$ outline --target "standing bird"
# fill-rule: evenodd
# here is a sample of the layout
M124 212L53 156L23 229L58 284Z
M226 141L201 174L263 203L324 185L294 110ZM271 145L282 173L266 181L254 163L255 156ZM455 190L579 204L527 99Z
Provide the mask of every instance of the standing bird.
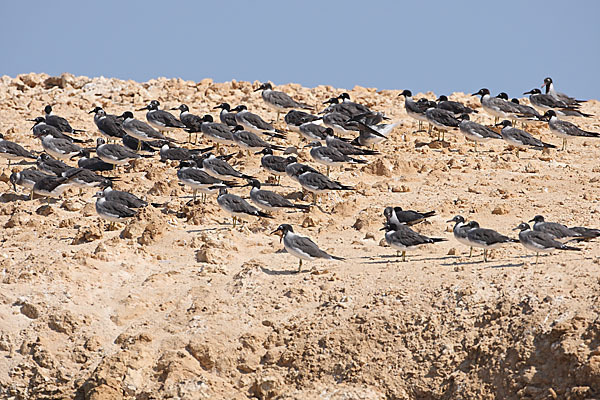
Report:
M98 157L103 161L110 164L114 167L118 165L125 165L136 159L142 158L142 156L123 146L116 144L107 144L103 138L98 138L97 141L96 153Z
M550 77L546 77L543 82L541 87L546 89L546 94L550 95L564 102L570 106L576 107L580 105L580 103L585 102L585 100L578 100L563 93L557 92L554 87L553 81Z
M215 109L221 109L219 116L220 118L221 123L231 127L235 127L238 124L235 117L236 113L231 111L231 106L227 103L221 103L221 104L214 107L212 108Z
M242 173L236 170L229 164L225 161L217 157L213 154L209 152L203 155L202 162L202 168L210 175L218 179L225 180L233 178L250 179L255 178L253 177Z
M231 111L237 111L235 117L237 124L243 126L247 130L254 133L259 134L267 134L274 137L284 138L286 137L276 130L273 126L262 119L259 115L252 113L248 111L246 105L240 105Z
M181 148L170 145L166 142L161 148L159 152L161 161L172 160L178 160L178 161L190 159L200 154L213 150L214 146L202 149L193 149Z
M477 142L486 142L492 139L502 139L502 135L501 135L492 129L485 126L469 120L469 114L465 114L461 116L461 121L459 125L459 130L464 134L466 138L474 142L475 144L475 151L477 151Z
M431 211L422 213L411 210L404 210L400 207L385 207L383 214L385 216L387 223L391 224L396 225L404 224L410 226L415 225L423 221L427 218L434 216L436 213L435 211Z
M267 218L273 218L272 216L259 210L240 197L236 195L228 193L226 187L221 187L219 190L219 194L217 198L217 202L219 206L233 217L233 227L235 228L237 220L238 222L243 223L242 217L253 216Z
M447 110L436 108L429 108L425 113L427 120L430 124L430 131L433 125L438 131L438 141L440 141L440 132L441 134L441 141L444 141L444 136L445 132L451 129L459 127L460 121L456 119L453 113Z
M168 138L148 124L140 120L134 119L132 112L126 110L120 117L124 119L123 128L128 134L139 141L137 152L141 150L141 142L151 142L157 140L171 142L175 140Z
M515 120L520 111L515 104L502 98L496 97L491 97L489 89L483 88L471 95L475 96L480 95L481 97L481 104L486 112L495 117L495 125L499 119L506 119Z
M293 209L308 210L311 206L302 204L295 204L277 193L270 191L261 189L261 183L256 179L249 180L249 184L252 188L250 192L250 199L258 207L270 212L277 211L283 209Z
M35 119L27 121L35 122L34 126L31 128L33 132L34 136L39 137L46 135L48 135L58 139L63 139L68 141L72 143L82 143L84 140L74 138L70 136L65 134L55 127L50 125L46 123L44 117L37 117Z
M313 168L306 168L306 166L302 166L296 173L298 181L303 188L313 193L313 204L316 204L318 194L327 192L331 190L354 190L353 188L332 180L318 172L312 172Z
M109 115L100 107L96 107L88 113L94 113L94 122L102 135L106 136L110 141L110 139L114 140L123 138L127 134L124 130L122 126L122 120L115 115Z
M582 235L576 231L571 230L566 226L562 224L554 222L546 222L542 215L537 215L528 222L534 222L533 229L535 231L543 232L550 235L557 240L562 242L566 242L571 240L576 239L582 238Z
M36 137L41 138L42 146L46 152L52 156L61 160L67 160L81 153L82 148L66 139L56 138L48 134L44 133L39 133Z
M14 172L10 175L9 180L13 186L14 191L16 192L16 186L18 185L26 188L30 190L30 199L33 200L33 188L36 183L42 179L47 178L53 177L53 175L49 175L41 171L31 168L30 169L26 169L19 172Z
M447 241L445 238L431 238L420 234L414 231L407 226L402 224L398 225L390 223L386 223L382 229L386 231L385 235L385 239L388 244L398 252L402 251L402 261L406 262L406 251L411 250L421 245Z
M539 88L535 88L522 94L529 94L529 99L532 105L543 112L550 110L554 110L557 115L569 117L590 117L593 115L584 113L569 105L565 102L549 94L542 94Z
M563 144L562 151L566 150L566 144L568 138L577 137L592 137L596 138L600 137L600 133L582 130L574 124L570 122L561 120L560 121L556 115L556 112L552 110L548 110L543 116L544 119L547 119L549 128L552 133L559 137L563 138Z
M288 224L283 224L270 234L275 234L279 235L287 252L299 259L299 263L298 272L301 272L302 264L302 260L312 261L316 259L334 260L343 261L344 258L331 255L321 249L309 238L294 233L292 226Z
M526 131L512 127L512 123L507 120L503 120L497 125L502 126L501 134L502 138L509 144L513 146L517 149L517 156L519 156L519 149L531 147L536 149L551 148L556 148L556 146L544 142L534 137Z
M312 147L310 151L311 156L316 162L326 166L326 175L329 176L330 166L341 166L347 163L360 164L366 163L367 161L354 158L344 154L335 148L327 146L322 146L320 142L316 141L304 147Z
M467 238L468 231L473 228L474 225L470 225L473 223L478 224L474 221L467 223L465 223L465 219L461 215L457 215L450 220L446 221L447 223L454 222L455 224L453 228L453 235L456 240L460 243L469 247L470 248L469 257L473 256L472 255L473 246L472 245Z
M3 135L0 133L0 157L8 159L8 169L11 165L11 161L19 162L25 160L36 160L37 156L25 149L20 145L16 143L11 141L5 140Z
M347 142L344 140L334 136L334 131L330 128L325 129L325 144L329 147L333 148L337 150L341 153L348 156L355 155L369 156L381 154L378 151L374 150L365 149L356 147L351 143Z
M202 192L202 202L206 203L206 195L217 193L221 187L234 186L234 182L222 180L208 174L205 170L198 168L196 162L185 160L180 163L177 173L177 177L183 184L192 188L193 192L192 202L195 202L197 190Z
M317 173L319 172L317 170L307 165L299 163L296 158L297 157L292 156L288 156L287 159L288 163L285 168L286 175L295 181L299 183L299 173L303 168L305 173L307 171Z
M331 128L340 136L348 134L354 134L354 132L359 130L357 122L349 121L350 117L344 114L337 112L331 112L323 115L323 124L327 127Z
M110 230L118 222L122 222L135 216L137 212L120 202L108 200L107 199L104 192L98 192L94 197L98 198L95 205L96 211L99 216L104 219L110 221L109 228Z
M470 221L470 228L466 233L466 239L472 247L479 247L484 249L483 257L485 262L487 262L487 254L488 250L495 249L506 243L517 242L519 241L500 234L492 229L480 228L478 223L474 221Z
M523 222L517 226L514 230L519 230L519 241L525 248L534 251L536 254L536 260L535 265L537 265L540 252L547 252L549 253L557 249L562 250L580 251L582 249L579 248L568 246L558 241L551 235L547 233L533 230L530 227L527 223Z
M285 158L280 156L273 155L273 151L269 148L265 148L260 151L254 154L263 154L261 161L261 166L266 170L271 173L277 176L277 184L280 184L280 177L286 174L286 167L296 159L293 157L289 157Z
M103 177L96 174L90 170L83 168L71 168L61 174L63 175L61 176L69 178L71 183L75 186L79 188L79 195L81 196L83 192L83 188L87 188L106 187L112 185L112 179Z
M144 107L137 110L138 111L149 110L146 114L146 118L148 123L160 131L170 131L178 128L183 129L187 126L170 113L166 111L159 109L160 103L156 100L152 100L148 105Z
M231 131L229 126L223 123L213 122L212 115L206 114L203 118L203 123L201 124L201 128L203 135L216 143L216 150L219 151L219 144L234 144L235 142Z
M186 130L189 134L188 138L188 142L191 142L191 137L192 133L196 133L194 144L197 143L197 137L199 132L201 132L201 126L204 121L203 118L193 114L189 112L189 107L185 104L181 104L179 107L171 108L171 110L180 110L180 121L186 126Z
M69 123L65 118L52 114L52 107L48 104L44 109L45 116L45 120L47 124L56 127L60 132L67 133L77 133L86 132L83 130L73 129Z
M423 102L415 102L412 97L412 92L406 89L397 96L405 96L405 109L408 115L418 121L418 128L417 132L421 132L423 122L428 122L425 113L428 108L435 107L436 105L435 103L431 104L431 103L427 101Z
M263 83L253 92L262 91L261 96L266 105L273 109L277 112L277 117L276 122L279 122L280 112L286 112L292 109L313 109L309 105L295 100L285 93L281 91L277 91L273 90L271 83Z

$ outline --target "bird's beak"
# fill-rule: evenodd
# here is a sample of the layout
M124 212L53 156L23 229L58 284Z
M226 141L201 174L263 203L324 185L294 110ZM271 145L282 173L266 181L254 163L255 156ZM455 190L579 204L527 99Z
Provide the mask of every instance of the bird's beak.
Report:
M453 219L449 219L451 220L446 221L446 223L455 222L455 220Z
M92 110L88 112L88 114L95 113L95 110Z
M527 94L531 94L532 91L526 91L528 92L524 92L523 95Z
M145 106L145 107L135 110L137 111L141 111L149 109L148 108L148 106Z
M516 227L512 229L514 231L519 230L519 227Z
M34 122L36 122L35 119L27 119L27 121Z
M263 150L259 151L254 153L256 155L263 154Z
M544 88L546 85L545 81L540 87L540 88Z
M179 107L176 107L169 109L174 111L176 110L179 110Z
M494 125L495 127L502 126L502 123L500 122Z
M480 94L480 92L476 92L478 93L473 93L472 96L476 96Z
M382 119L385 120L391 120L391 118L384 116L382 116Z
M534 222L534 219L532 219L527 222Z
M261 86L254 90L254 92L255 92L259 91L263 89L263 88L262 84Z
M218 106L213 107L213 109L217 109L222 108L221 105L216 105Z

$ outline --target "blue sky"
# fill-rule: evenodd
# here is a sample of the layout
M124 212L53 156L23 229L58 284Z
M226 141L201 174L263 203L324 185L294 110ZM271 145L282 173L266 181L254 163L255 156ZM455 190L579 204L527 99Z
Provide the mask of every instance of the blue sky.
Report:
M15 76L20 73L43 72L53 75L68 71L76 75L115 77L143 81L160 76L175 77L197 81L208 77L216 81L241 80L269 80L277 84L296 82L308 87L323 84L346 88L358 85L383 89L411 89L415 92L431 90L439 94L461 91L471 92L487 86L493 92L507 91L512 97L541 84L544 77L551 76L559 90L581 98L600 98L600 25L597 21L600 11L600 1L411 1L406 3L399 1L188 1L25 1L2 1L0 12L5 17L0 25L1 75Z

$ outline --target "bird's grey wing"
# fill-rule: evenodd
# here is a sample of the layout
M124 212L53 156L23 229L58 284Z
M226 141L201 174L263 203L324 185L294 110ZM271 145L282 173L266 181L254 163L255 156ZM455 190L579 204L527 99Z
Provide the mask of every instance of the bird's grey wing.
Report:
M290 243L292 246L297 248L304 253L316 258L325 258L327 259L331 257L329 254L319 248L310 238L306 237L298 236L293 237L295 238L290 239Z
M243 118L251 124L259 129L266 130L273 130L273 126L265 121L259 116L257 114L249 113L243 113Z
M292 207L294 204L282 196L274 192L261 190L256 193L256 198L258 201L262 201L270 205L277 207Z

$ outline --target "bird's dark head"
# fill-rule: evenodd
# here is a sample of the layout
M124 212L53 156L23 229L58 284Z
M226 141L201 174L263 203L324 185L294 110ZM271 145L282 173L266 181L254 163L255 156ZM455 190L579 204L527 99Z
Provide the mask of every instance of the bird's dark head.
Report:
M297 176L299 176L303 174L311 171L310 167L303 165L297 171Z
M287 162L290 163L295 163L297 162L297 158L294 156L288 156L286 159Z
M240 112L246 110L247 110L247 106L243 105L239 105L237 106L230 111L235 112Z
M39 156L39 160L44 161L46 161L50 159L50 156L46 153L41 153Z
M39 124L45 122L45 118L43 117L36 117L35 119L31 120L28 121L35 122L34 126Z
M250 186L254 188L260 189L261 185L260 181L256 179L249 179L248 181L248 185L246 186Z
M244 129L245 128L241 125L237 125L231 129L232 134L234 132L243 131Z
M485 88L481 88L478 92L471 94L474 96L480 95L481 96L489 95L490 93L489 89Z
M181 160L179 164L179 168L192 168L197 167L197 165L195 161L191 160Z
M504 92L500 92L496 97L504 100L508 100L509 98L508 94Z
M103 110L102 107L96 106L98 107L96 107L92 110L87 113L91 114L93 113L96 114L100 111Z
M469 228L474 229L476 229L480 227L479 223L475 221L471 221L467 224L466 224Z
M210 123L214 121L212 116L210 114L206 114L202 117L202 121L205 122Z
M280 236L280 242L287 233L292 232L293 232L293 229L291 225L287 224L281 224L275 231L271 232L271 235L276 235Z
M553 117L556 117L556 112L553 110L549 110L545 112L545 113L542 117L542 119L547 120L548 120Z
M406 89L402 91L399 95L399 96L412 97L412 92L409 90Z
M219 190L219 196L221 196L227 194L228 192L226 187L220 187Z
M457 119L462 120L468 120L466 121L470 120L470 118L468 114L464 113L465 114L461 114Z
M529 221L530 222L539 223L544 222L544 217L540 215L536 215L534 218Z
M255 155L263 154L264 155L272 155L273 153L272 149L268 148L263 148L263 149L255 153Z
M383 214L386 219L386 220L390 221L389 220L392 216L393 211L393 207L388 206L388 207L385 208Z
M515 104L520 104L520 103L519 99L515 98L513 98L512 97L511 102Z
M178 107L171 108L172 111L178 110L182 112L187 112L189 111L189 107L185 104L182 104Z
M448 97L445 95L441 95L436 101L440 102L443 101L448 101Z
M541 94L541 93L540 89L536 88L535 88L523 93L524 95L527 94L533 95L537 94Z
M272 85L270 84L272 83L267 82L263 83L256 89L253 91L256 92L262 90L272 90Z
M20 172L14 172L10 175L9 180L13 186L14 191L16 192L16 183L19 181L20 177Z
M214 109L222 109L228 111L230 111L230 105L227 103L222 103L214 107L212 108Z
M97 146L100 146L106 143L105 139L103 138L98 138L96 141Z
M350 95L346 92L345 92L341 94L337 97L341 100L344 101L344 100L348 100L349 102L350 98Z
M546 87L553 83L552 79L550 77L546 77L544 80L542 85L540 86L542 87Z
M52 106L50 105L46 105L44 109L44 113L47 114L51 114L52 112Z
M511 121L507 120L503 120L495 125L496 126L508 127L512 126L512 125Z
M160 103L156 100L152 100L148 105L144 107L137 110L137 111L148 110L157 110L160 105Z
M512 230L517 230L522 231L529 230L531 229L528 223L522 222L515 228Z
M132 112L130 111L126 111L122 114L121 114L120 118L125 119L123 120L129 119L133 119L134 117Z
M447 222L464 223L465 221L464 217L460 215L457 215L451 219L445 222Z

